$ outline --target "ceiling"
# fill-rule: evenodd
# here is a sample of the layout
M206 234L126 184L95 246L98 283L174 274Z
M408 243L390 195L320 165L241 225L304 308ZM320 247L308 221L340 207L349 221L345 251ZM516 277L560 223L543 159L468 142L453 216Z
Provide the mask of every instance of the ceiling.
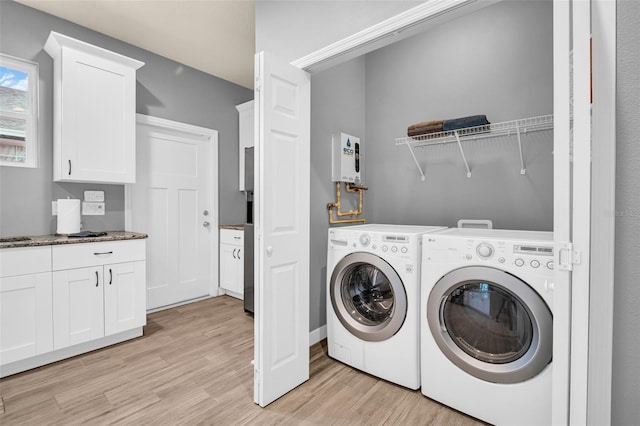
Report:
M75 23L215 76L248 88L253 89L253 61L255 49L254 0L15 0L20 3Z

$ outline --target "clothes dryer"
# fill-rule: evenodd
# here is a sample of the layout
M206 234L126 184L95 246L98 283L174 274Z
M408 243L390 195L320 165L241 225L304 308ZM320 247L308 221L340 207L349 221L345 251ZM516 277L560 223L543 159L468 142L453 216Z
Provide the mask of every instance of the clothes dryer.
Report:
M329 229L328 236L327 280L327 335L329 355L335 359L372 375L411 389L418 389L420 385L419 328L421 247L423 234L437 232L447 228L441 227L369 224Z
M553 324L553 233L538 232L474 229L450 229L442 233L423 237L421 321L421 385L423 394L453 408L493 424L551 425L551 391Z

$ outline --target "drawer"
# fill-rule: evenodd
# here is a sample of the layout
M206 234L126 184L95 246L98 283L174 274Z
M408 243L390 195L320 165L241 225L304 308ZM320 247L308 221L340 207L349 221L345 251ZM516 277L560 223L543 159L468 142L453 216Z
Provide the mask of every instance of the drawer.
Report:
M0 276L3 277L28 274L46 272L51 271L52 258L51 251L51 246L43 246L41 247L27 247L0 249Z
M238 230L224 229L220 229L220 244L224 244L243 245L244 237L244 231Z
M105 264L120 263L132 261L145 260L145 240L139 239L134 240L116 241L93 243L84 243L52 246L52 260L53 270L60 270L102 265Z

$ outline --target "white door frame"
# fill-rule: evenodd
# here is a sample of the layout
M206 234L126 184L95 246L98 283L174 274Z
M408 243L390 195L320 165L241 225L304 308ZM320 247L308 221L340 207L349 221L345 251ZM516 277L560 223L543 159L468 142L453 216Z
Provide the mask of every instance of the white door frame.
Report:
M221 294L218 281L219 260L218 255L219 246L218 223L219 219L218 198L218 131L216 130L183 123L138 113L136 116L136 125L144 125L174 132L177 134L187 134L202 137L210 143L211 188L209 196L211 200L211 204L210 225L212 229L210 242L211 256L210 282L209 295L214 296ZM131 184L126 184L125 189L124 200L125 230L130 231L137 231L131 229L132 219L132 210L131 212L133 188Z
M553 298L567 309L554 314L554 334L561 334L554 338L554 406L552 420L554 424L605 424L610 422L611 400L611 360L613 316L613 276L615 161L615 74L616 0L554 0L554 109L556 117L554 135L554 180L561 180L554 185L554 229L556 241L571 243L571 232L578 237L578 246L572 249L581 251L583 262L573 266L581 285L571 290L571 271L556 272L556 285L565 285L565 289L557 288ZM296 60L292 64L308 71L312 74L414 34L426 27L494 3L496 1L442 0L424 3ZM577 95L583 97L574 124L580 138L593 138L595 155L591 159L591 146L582 146L573 166L579 169L573 176L573 195L578 197L571 199L569 106L570 90L568 53L570 49L571 26L578 8L578 27L574 28L573 35L582 37L578 44L577 63L581 66L573 86L583 89L586 76L584 36L586 7L592 21L595 40L593 44L593 56L601 59L594 61L593 80L594 94L598 102L594 103L592 119L587 120L583 92ZM590 306L590 300L598 300L598 307ZM590 295L590 281L597 284ZM557 373L570 370L572 376ZM584 220L584 211L590 212ZM587 209L578 210L577 205Z
M588 346L588 387L587 394L583 396L586 423L595 425L611 423L612 360L613 339L615 218L616 132L616 72L617 2L613 0L591 0L592 66L593 95L592 118L591 174L592 178L591 195L590 284ZM581 423L582 418L572 419L572 423L577 424Z
M570 270L560 268L560 251L570 247L571 237L571 153L570 142L571 136L570 121L571 79L570 46L571 36L569 29L571 19L570 3L566 1L553 1L553 22L554 112L554 224L554 261L556 265L554 272L554 325L552 392L552 425L566 425L569 421L570 367L571 363L571 283L572 275Z
M572 252L576 254L572 267L571 290L571 313L570 358L569 424L587 425L586 419L588 383L589 315L590 282L591 200L591 139L590 68L590 32L591 5L589 0L573 0L571 17L572 29L572 78L573 132L572 136L573 160L571 218L571 234Z

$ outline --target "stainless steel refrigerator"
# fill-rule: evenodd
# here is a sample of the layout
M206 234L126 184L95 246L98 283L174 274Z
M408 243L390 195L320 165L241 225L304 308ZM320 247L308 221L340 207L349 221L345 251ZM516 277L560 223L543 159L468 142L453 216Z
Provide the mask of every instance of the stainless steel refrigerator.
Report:
M245 148L245 186L246 208L246 219L244 229L244 311L254 313L254 244L253 205L254 175L254 147Z

